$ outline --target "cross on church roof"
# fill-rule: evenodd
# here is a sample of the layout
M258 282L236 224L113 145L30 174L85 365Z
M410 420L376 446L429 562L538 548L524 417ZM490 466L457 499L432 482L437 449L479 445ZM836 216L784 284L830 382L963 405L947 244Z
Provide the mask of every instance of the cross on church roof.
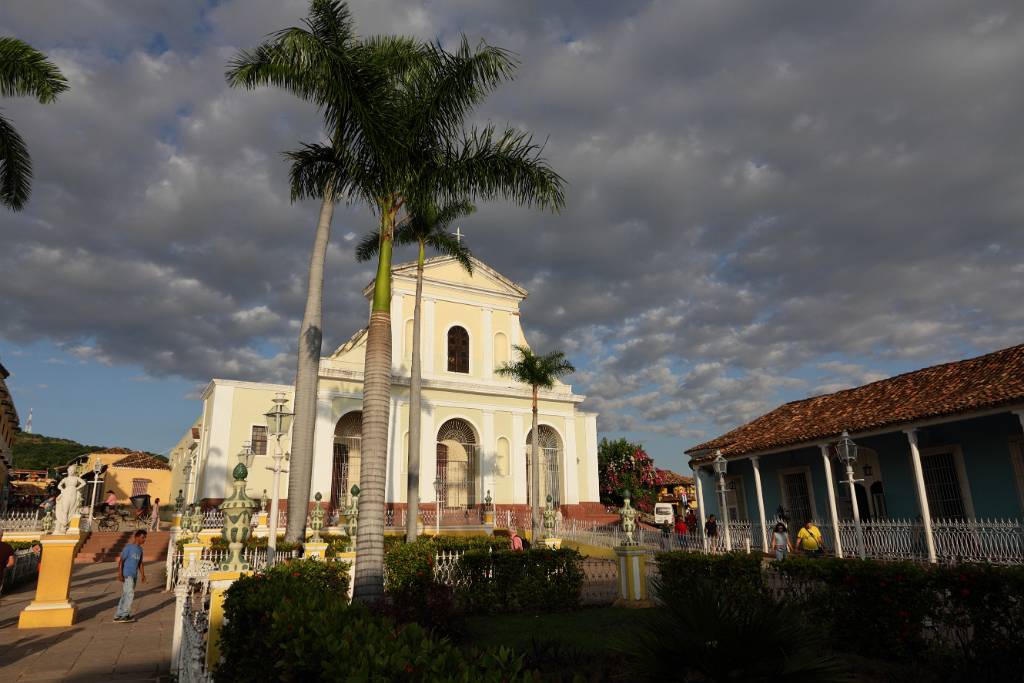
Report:
M456 237L459 244L461 245L461 241L462 235L460 226L459 228L458 226L454 234L455 234Z

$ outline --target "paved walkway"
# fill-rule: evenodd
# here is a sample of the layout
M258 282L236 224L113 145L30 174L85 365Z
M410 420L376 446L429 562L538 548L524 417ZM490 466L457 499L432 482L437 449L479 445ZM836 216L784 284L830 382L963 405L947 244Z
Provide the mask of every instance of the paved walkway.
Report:
M148 681L167 680L173 619L174 595L164 592L164 563L147 564L147 582L137 589L133 610L136 619L135 623L121 624L112 622L121 587L117 579L115 562L75 566L70 597L78 606L77 624L67 628L17 630L18 613L34 596L35 582L28 582L0 598L0 681L105 681Z

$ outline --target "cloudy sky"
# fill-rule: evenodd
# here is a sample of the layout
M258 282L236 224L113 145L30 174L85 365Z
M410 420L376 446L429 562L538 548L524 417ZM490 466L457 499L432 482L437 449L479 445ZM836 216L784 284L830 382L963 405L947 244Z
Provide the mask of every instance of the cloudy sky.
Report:
M405 33L450 44L462 33L514 51L522 62L516 77L477 112L480 121L508 122L548 139L546 155L569 182L567 207L558 217L494 203L461 224L478 256L531 291L522 311L529 342L540 350L563 348L580 369L572 381L599 413L600 432L641 439L660 464L683 469L682 449L790 400L1024 342L1024 88L1024 12L1018 3L946 0L844 3L728 0L524 2L366 0L351 5L361 33ZM304 0L205 2L9 0L0 7L0 34L21 37L49 54L71 81L71 91L51 106L11 99L0 104L29 142L37 179L28 210L0 215L0 353L23 418L33 407L37 432L165 452L199 412L196 390L212 376L289 382L316 206L289 203L282 151L321 135L314 109L278 91L229 91L222 72L234 52L305 16ZM372 274L351 257L352 238L373 224L358 206L337 213L327 272L326 347L333 347L366 322L367 309L358 292Z

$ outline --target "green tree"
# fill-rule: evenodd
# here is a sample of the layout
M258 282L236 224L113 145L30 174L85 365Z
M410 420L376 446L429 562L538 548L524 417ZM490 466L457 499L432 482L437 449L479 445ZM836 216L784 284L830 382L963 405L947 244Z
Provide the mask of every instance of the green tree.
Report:
M359 514L354 600L377 600L383 593L385 477L392 363L390 306L392 254L399 212L410 206L503 198L520 205L559 209L564 203L563 180L542 157L542 148L526 133L510 128L499 134L493 126L466 130L463 121L488 93L510 77L515 65L508 52L482 43L472 49L464 36L458 49L450 53L436 45L411 45L400 53L389 52L393 91L387 99L387 118L395 124L390 137L376 138L358 153L312 144L291 155L293 185L301 196L321 197L325 191L367 204L380 217L378 259L368 328L364 369ZM373 51L381 49L376 39L367 43Z
M317 152L331 159L358 159L380 144L380 140L393 135L386 102L389 95L392 64L411 58L416 49L409 40L379 39L371 46L357 40L348 7L338 0L312 0L305 24L279 31L252 50L241 51L229 65L226 77L230 86L252 89L262 86L276 86L318 106L329 143L316 146ZM310 498L318 375L323 333L322 327L324 267L335 203L353 190L354 178L338 163L328 178L323 178L315 190L301 183L309 180L292 177L291 196L293 201L313 196L321 200L308 274L306 302L298 340L288 499L299 511ZM286 539L293 543L304 536L305 514L289 515ZM306 148L289 156L304 154Z
M416 244L418 248L413 326L410 390L410 404L408 441L407 508L406 540L411 543L415 541L418 535L417 525L419 496L422 374L421 367L421 306L425 253L427 247L456 259L470 275L474 271L470 251L447 230L451 222L474 211L475 207L466 201L449 204L439 210L432 203L420 210L408 211L406 219L397 227L394 239L395 245ZM368 261L378 255L380 244L380 233L374 230L357 247L356 254L358 261Z
M513 346L519 355L519 360L504 363L495 370L496 374L530 385L532 390L531 472L531 526L534 543L540 536L540 516L539 509L540 485L538 439L539 428L538 417L538 400L539 388L551 389L557 379L565 375L575 372L574 366L566 360L563 352L554 351L545 355L537 355L525 345Z
M56 66L47 59L45 55L24 42L12 37L0 37L0 97L29 96L36 98L41 104L50 104L69 88L67 81ZM0 114L0 203L15 211L21 210L30 197L32 174L31 159L25 142L9 120Z

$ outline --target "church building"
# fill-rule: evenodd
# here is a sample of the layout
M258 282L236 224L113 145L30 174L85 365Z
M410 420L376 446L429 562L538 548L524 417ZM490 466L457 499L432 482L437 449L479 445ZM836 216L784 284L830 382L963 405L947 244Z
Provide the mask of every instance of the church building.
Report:
M422 304L422 393L419 498L429 512L437 503L446 517L480 510L489 494L498 512L529 506L529 446L531 438L531 388L495 374L495 367L515 358L513 345L525 345L518 306L528 292L475 258L472 276L451 257L437 257L426 260ZM220 502L231 492L230 472L246 442L256 455L249 479L249 495L259 497L272 491L272 457L278 445L268 436L264 417L277 393L282 392L293 410L293 386L213 378L202 393L203 413L171 453L174 495L181 488L188 501ZM365 327L320 362L312 493L320 492L333 510L346 507L346 492L359 483L363 372L367 332ZM596 415L579 409L584 397L573 393L571 386L561 383L539 393L539 434L542 504L549 493L566 517L599 512ZM412 262L393 267L392 328L393 377L386 487L387 506L396 512L405 508L408 461L409 394L416 276L416 263ZM282 452L290 451L290 433L280 440ZM288 495L286 474L280 488L282 500ZM372 281L363 293L372 296Z

